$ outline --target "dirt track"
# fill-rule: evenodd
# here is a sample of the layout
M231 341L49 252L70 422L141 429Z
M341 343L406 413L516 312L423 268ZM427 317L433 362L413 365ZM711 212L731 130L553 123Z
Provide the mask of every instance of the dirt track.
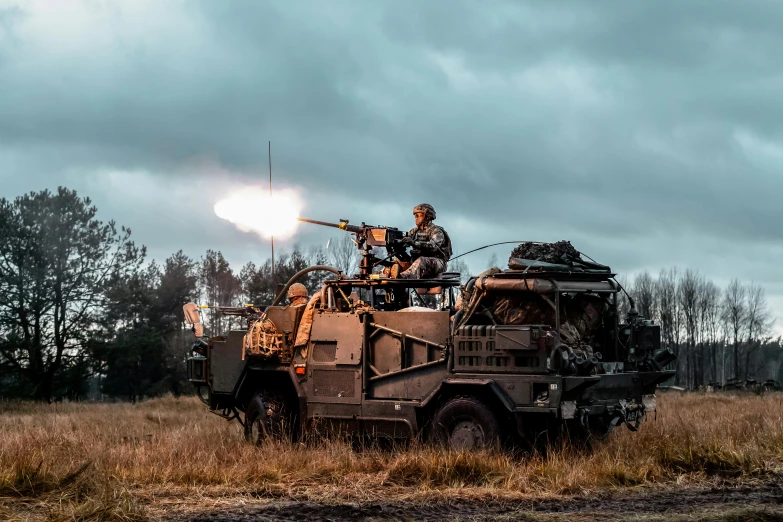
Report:
M400 503L338 504L319 504L307 502L277 501L244 506L240 509L191 515L172 519L177 521L206 522L296 521L339 520L411 520L424 521L447 520L545 520L566 518L570 520L650 518L697 520L783 520L783 489L780 482L771 482L752 487L722 487L705 490L650 490L631 493L557 499L477 502L460 501L422 504Z

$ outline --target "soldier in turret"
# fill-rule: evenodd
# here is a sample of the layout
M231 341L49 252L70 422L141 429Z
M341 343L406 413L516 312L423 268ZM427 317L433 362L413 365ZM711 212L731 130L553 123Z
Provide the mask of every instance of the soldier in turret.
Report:
M306 305L309 299L308 292L306 288L303 284L299 283L295 283L289 288L288 292L287 297L291 306L299 306Z
M413 212L416 225L402 241L411 247L411 265L397 275L404 279L424 279L436 277L446 270L447 263L452 254L452 248L450 238L443 228L432 223L436 216L436 212L432 205L425 203L415 206Z

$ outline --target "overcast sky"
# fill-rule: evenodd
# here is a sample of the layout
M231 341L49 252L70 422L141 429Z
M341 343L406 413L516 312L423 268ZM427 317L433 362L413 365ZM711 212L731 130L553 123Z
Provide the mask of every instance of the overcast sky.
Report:
M783 73L779 56L783 43L783 4L771 1L574 2L378 1L210 1L82 0L32 1L0 0L0 197L64 185L92 198L102 217L126 225L159 261L180 248L193 257L218 248L236 265L269 257L269 243L215 216L212 207L218 199L252 184L268 187L267 141L271 139L275 186L295 188L302 197L305 216L323 220L347 219L410 228L412 206L425 201L433 204L458 253L496 240L567 240L597 260L627 274L673 266L696 268L722 286L734 276L763 285L773 308L783 324ZM303 227L279 248L325 244L331 230ZM484 270L493 249L464 257L473 270ZM502 261L511 248L494 249Z

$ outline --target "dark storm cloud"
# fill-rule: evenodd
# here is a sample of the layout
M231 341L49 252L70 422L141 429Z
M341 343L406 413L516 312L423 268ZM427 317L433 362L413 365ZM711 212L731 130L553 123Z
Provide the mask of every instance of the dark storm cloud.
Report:
M6 197L68 180L106 202L116 217L141 224L135 228L139 240L166 249L174 236L182 244L230 249L239 238L206 211L197 218L205 231L196 236L161 214L158 227L137 216L149 198L131 201L106 172L131 173L153 192L197 181L203 192L214 192L227 183L264 179L267 139L273 140L273 157L281 182L302 187L308 198L307 212L317 218L350 217L407 226L411 205L426 200L436 205L444 224L452 223L456 242L470 247L485 240L571 238L626 271L684 263L725 278L754 251L781 251L783 130L782 74L778 65L783 9L778 2L564 2L552 3L447 1L369 2L313 2L197 1L163 3L72 2L68 18L39 3L13 2L0 15L0 164ZM159 203L177 216L196 203L209 206L206 195L192 192ZM756 267L770 286L781 281L770 269ZM308 228L298 238L307 244L323 235Z

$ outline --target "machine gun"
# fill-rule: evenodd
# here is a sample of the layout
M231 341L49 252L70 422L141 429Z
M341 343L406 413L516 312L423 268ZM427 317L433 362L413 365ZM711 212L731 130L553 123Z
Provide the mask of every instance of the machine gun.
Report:
M348 220L341 219L339 223L330 223L302 218L298 218L298 221L335 228L355 234L354 242L362 253L362 259L359 265L359 278L364 279L369 279L372 269L377 266L390 266L394 264L393 257L405 262L410 261L410 257L402 240L408 234L393 227L379 226L369 226L364 223L360 225L350 225ZM374 255L372 250L377 247L385 247L388 255L384 258L380 258Z

